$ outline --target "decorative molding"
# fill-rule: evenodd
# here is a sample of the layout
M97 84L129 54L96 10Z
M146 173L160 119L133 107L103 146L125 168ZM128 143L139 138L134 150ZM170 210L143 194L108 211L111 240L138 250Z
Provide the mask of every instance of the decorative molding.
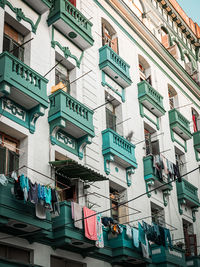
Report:
M111 174L110 173L110 162L113 162L114 160L114 155L113 155L110 153L106 154L104 156L104 169L107 175Z
M135 168L133 167L128 167L126 170L126 178L128 187L130 187L132 183L132 179L131 175L135 173Z
M140 112L141 117L144 118L145 117L146 118L152 123L156 126L157 130L160 130L159 122L159 118L157 116L156 118L156 122L152 120L149 116L144 113L144 108L143 104L139 102L139 106ZM149 112L151 112L150 110Z
M171 194L171 190L167 189L165 190L163 190L163 198L164 206L166 207L168 204L168 199L167 199L170 194Z
M150 179L145 181L146 185L146 190L148 198L152 197L151 196L151 193L149 191L151 186L154 186L155 183L153 179Z
M13 6L9 1L5 0L0 0L0 7L5 8L5 4L6 5L16 14L16 19L20 22L22 20L23 20L31 25L32 31L34 33L36 33L36 31L41 19L41 15L39 15L37 20L35 24L33 22L30 18L26 17L21 8L19 8L13 7Z
M182 147L184 148L185 152L187 152L187 144L186 140L183 139L184 143L184 145L177 140L174 136L174 132L172 128L170 126L170 130L172 142L176 142L178 144Z
M114 81L110 76L109 78L113 80L113 82L117 84L120 88L122 91L121 93L112 86L107 82L106 83L106 79L107 73L106 75L104 71L102 71L102 86L106 87L106 86L110 89L120 97L121 97L122 102L124 103L125 101L125 89L116 83L116 81Z
M40 104L28 111L29 110L25 110L25 109L9 99L5 98L2 98L0 101L0 113L6 117L21 125L29 130L32 135L35 131L35 128L36 122L39 117L44 115L45 110L43 106Z
M74 55L71 54L73 53L71 53L69 48L68 47L64 47L57 41L52 40L51 43L52 48L55 48L56 45L60 48L63 53L65 58L68 59L66 58L70 57L75 60L76 64L77 67L80 68L80 66L84 53L84 52L83 50L79 59Z

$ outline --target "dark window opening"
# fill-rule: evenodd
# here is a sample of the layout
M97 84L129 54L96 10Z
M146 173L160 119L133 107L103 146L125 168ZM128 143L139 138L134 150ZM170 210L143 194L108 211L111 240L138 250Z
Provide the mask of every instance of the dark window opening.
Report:
M106 109L106 127L111 129L115 131L116 131L116 118L114 106L112 111L107 108Z
M23 42L23 37L14 29L9 25L5 23L4 28L3 46L3 51L7 51L14 55L16 57L23 62L24 60L24 49L23 47L19 47L24 41Z
M59 267L57 266L62 267L85 267L88 266L84 263L81 263L79 262L66 259L58 257L52 256L51 257L51 267Z
M16 261L21 263L32 264L33 262L33 255L32 251L21 248L8 245L0 244L0 258L7 259L7 260Z

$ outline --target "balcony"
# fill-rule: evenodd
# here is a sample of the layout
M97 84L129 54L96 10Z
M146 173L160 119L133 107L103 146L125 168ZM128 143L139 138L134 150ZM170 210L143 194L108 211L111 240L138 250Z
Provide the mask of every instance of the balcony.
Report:
M108 247L112 249L112 264L117 264L121 265L122 263L125 264L129 264L133 263L137 265L148 262L148 260L143 258L141 247L137 248L133 245L133 240L128 238L126 235L126 226L122 225L120 226L124 228L122 234L117 235L115 238L110 239L109 236L109 231L106 229L104 229L104 239L105 247Z
M139 83L138 84L138 97L140 104L142 104L144 106L152 113L157 117L160 117L165 114L165 110L163 106L163 97L145 80Z
M186 260L187 266L194 267L200 266L200 256L189 256L191 257L187 257Z
M116 82L121 86L124 88L130 86L132 82L130 76L129 72L130 66L116 53L107 45L105 45L99 49L99 64L100 70L104 71L107 75L108 75Z
M114 131L110 129L107 129L102 132L102 142L103 140L102 149L102 153L104 157L104 169L107 174L111 173L110 172L109 163L110 161L114 161L126 168L127 175L128 175L135 172L133 171L137 168L137 164L135 156L135 146L126 139L121 136ZM130 186L129 182L127 179L128 186Z
M163 172L160 176L159 174L155 167L153 165L153 155L150 155L143 158L144 170L144 177L146 184L147 196L150 197L151 197L151 193L147 192L149 191L149 186L153 186L157 187L163 185L161 189L163 193L163 198L164 204L166 207L168 203L166 198L170 193L170 192L173 188L171 184L167 184L167 185L164 184L169 182L169 177L163 176Z
M52 228L51 216L49 212L47 214L47 218L43 220L38 219L35 215L35 205L31 203L27 202L26 203L22 200L17 200L14 195L11 194L11 190L14 186L13 180L9 180L8 186L0 186L0 228L1 232L7 233L13 235L22 235L31 242L37 241L38 242L47 236L51 232Z
M48 26L52 25L56 28L75 44L83 50L87 49L87 48L92 46L94 41L91 34L92 24L78 9L67 0L56 0L53 5L50 11L47 22Z
M81 158L83 158L83 150L85 145L91 143L91 139L95 136L93 122L93 111L91 110L74 98L67 93L61 90L56 91L56 92L49 96L50 104L50 108L48 117L48 121L50 125L50 136L52 144L56 144L79 156Z
M194 132L193 135L193 140L196 157L196 160L199 161L200 161L200 131L196 132Z
M187 140L191 138L192 136L190 130L190 123L177 109L173 109L169 111L169 121L171 130L179 135L182 139Z
M165 247L156 245L151 245L152 255L152 263L160 265L165 266L185 266L185 255L184 251L176 247L173 247L173 250L167 249Z
M185 204L190 207L192 208L196 208L200 206L200 204L198 196L198 188L196 187L186 180L182 178L182 183L176 182L177 193L178 201Z
M35 130L35 124L38 117L44 115L44 111L48 106L48 100L46 90L48 80L43 77L28 66L12 55L7 52L5 52L0 55L0 96L1 98L0 113L29 129L32 134Z
M53 225L53 232L54 246L55 248L66 249L71 251L78 252L84 254L88 249L91 250L91 248L95 248L95 241L90 240L86 238L85 239L84 230L79 229L74 227L74 223L71 216L71 202L63 201L64 202L60 202L60 216L52 219Z
M46 12L48 10L49 10L52 5L53 1L54 0L24 0L24 2L25 2L30 6L37 12L40 14L42 14Z

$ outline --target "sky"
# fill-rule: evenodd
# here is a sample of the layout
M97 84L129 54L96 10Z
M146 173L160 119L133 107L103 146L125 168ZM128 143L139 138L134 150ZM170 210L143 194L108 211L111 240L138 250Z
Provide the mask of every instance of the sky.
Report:
M200 26L200 0L177 0L177 1L182 8L188 16L192 18L193 21L198 23Z

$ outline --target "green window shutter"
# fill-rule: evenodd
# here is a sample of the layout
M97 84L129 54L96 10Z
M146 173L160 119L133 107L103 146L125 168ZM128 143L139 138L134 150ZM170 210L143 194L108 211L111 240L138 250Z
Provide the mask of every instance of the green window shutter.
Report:
M10 173L15 170L19 168L19 155L14 152L9 150L8 155L8 172Z
M107 128L109 128L115 131L116 131L116 116L108 109L106 109L106 124Z
M6 148L4 147L0 147L0 174L5 174L6 170Z

